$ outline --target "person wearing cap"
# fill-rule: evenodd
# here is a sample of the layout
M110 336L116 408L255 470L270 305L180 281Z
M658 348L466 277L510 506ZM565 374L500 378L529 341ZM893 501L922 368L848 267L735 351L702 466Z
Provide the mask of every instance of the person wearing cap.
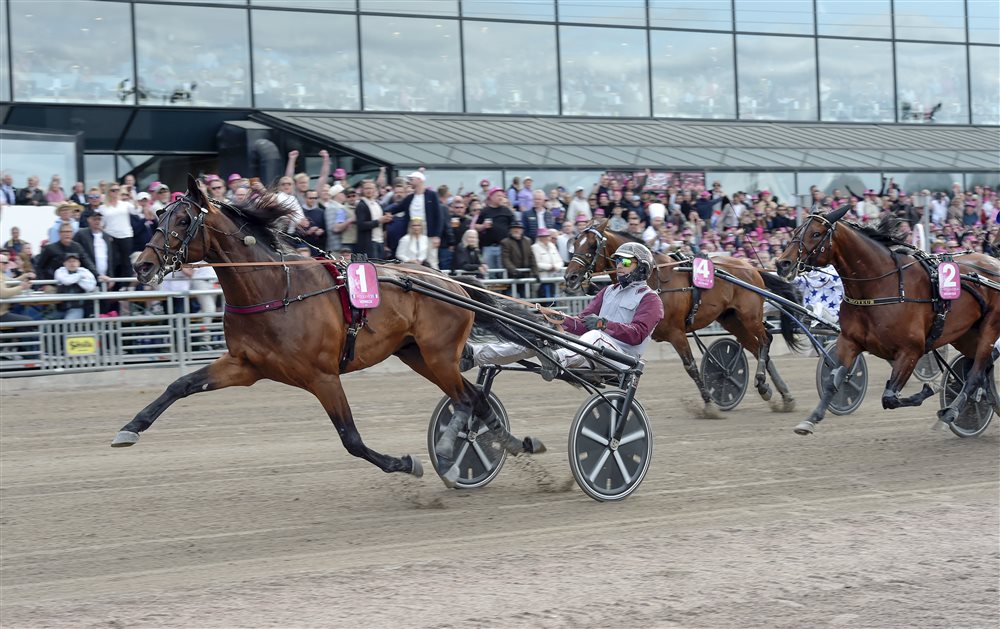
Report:
M330 188L330 200L327 204L324 213L327 237L326 250L331 253L348 254L352 252L357 239L356 213L354 207L349 207L345 204L346 198L343 185L336 183Z
M113 244L113 238L106 233L103 227L103 217L101 213L97 212L88 217L86 226L78 230L72 239L80 245L84 252L94 263L97 279L102 282L108 282L108 276L113 274L114 270L118 268L116 259L117 251Z
M170 187L160 182L154 182L151 192L153 195L153 199L152 208L154 212L157 212L171 203L170 196Z
M152 196L147 192L141 192L135 196L138 207L138 212L132 215L131 219L133 231L133 239L132 254L140 252L145 248L145 244L149 242L155 232L157 225L157 220L152 208Z
M524 235L524 224L516 220L511 223L508 237L501 241L501 263L506 272L509 279L521 280L535 277L538 273L531 247L532 241ZM511 288L510 294L516 297L520 293L526 299L530 298L531 287L526 283L514 283Z
M445 219L444 212L439 203L436 192L426 187L426 176L419 170L408 174L407 179L413 191L403 198L386 208L386 212L394 217L387 227L386 244L390 252L394 251L399 241L408 230L410 218L418 217L424 220L426 234L430 239L433 249L440 248Z
M108 268L110 276L117 277L129 277L135 275L130 263L133 234L131 221L132 205L119 199L121 188L119 183L112 183L109 187L104 203L99 209L103 219L103 229L112 239L114 265Z
M227 187L221 178L217 177L210 181L205 181L209 192L209 198L216 201L223 202L228 200L226 195L227 191Z
M511 225L515 219L513 212L504 205L505 193L501 188L495 187L490 190L487 201L478 216L477 220L472 226L479 234L480 247L483 253L483 257L489 269L493 270L501 268L501 242L508 237Z
M553 297L555 290L555 286L552 282L543 280L558 280L563 276L564 262L557 247L553 241L553 232L543 226L538 228L536 241L531 247L532 252L539 278L542 282L539 288L539 298L549 299Z
M583 217L588 221L592 220L593 216L592 211L583 187L579 186L575 189L573 197L570 202L567 210L566 221L574 225L579 217Z
M243 185L245 180L239 173L232 173L227 177L226 184L227 189L226 193L226 197L231 200L233 197L237 189Z
M97 281L93 273L88 269L81 266L81 259L79 253L69 252L64 256L62 264L54 273L57 294L82 294L96 291ZM82 319L85 315L85 305L83 300L73 300L71 301L60 301L55 308L60 315L56 318L69 320Z
M60 228L64 225L71 225L74 235L79 228L79 222L74 216L75 213L84 209L75 203L69 202L64 202L58 205L54 212L57 218L48 231L48 242L56 242L59 238L59 234Z
M61 266L67 253L76 253L80 258L82 265L96 275L96 268L91 258L86 253L78 242L74 241L74 231L70 225L65 224L60 227L57 240L43 247L38 257L35 267L39 279L46 280L54 279L55 270Z

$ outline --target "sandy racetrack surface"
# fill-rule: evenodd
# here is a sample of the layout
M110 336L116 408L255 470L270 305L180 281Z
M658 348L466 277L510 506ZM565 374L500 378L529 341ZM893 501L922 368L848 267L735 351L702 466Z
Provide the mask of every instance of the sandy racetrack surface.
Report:
M347 454L317 402L306 393L273 383L194 396L175 404L132 449L108 448L115 432L162 388L132 386L4 395L2 411L0 623L5 627L332 627L597 627L996 627L1000 616L1000 490L997 426L975 440L929 430L937 397L920 408L883 412L878 399L889 370L869 357L871 387L863 407L851 417L829 416L812 438L798 437L790 431L815 402L814 357L783 357L778 363L800 401L795 413L776 414L750 390L739 408L721 420L692 420L688 408L696 393L675 360L650 364L638 396L651 415L655 437L653 466L640 489L624 502L603 504L588 499L573 483L566 456L568 425L585 395L567 385L517 373L500 376L496 389L510 414L515 434L540 436L550 451L533 459L511 459L491 486L473 491L446 490L430 468L424 443L429 414L440 395L415 374L358 374L345 381L366 444L391 455L417 454L428 471L423 479L387 474Z

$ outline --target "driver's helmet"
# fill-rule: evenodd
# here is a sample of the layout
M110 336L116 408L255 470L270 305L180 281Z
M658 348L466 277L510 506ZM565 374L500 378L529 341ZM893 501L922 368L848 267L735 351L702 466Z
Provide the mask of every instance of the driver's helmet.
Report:
M633 273L629 273L630 276L643 281L649 277L654 266L654 262L652 254L646 246L640 243L630 242L622 244L614 253L613 256L630 257L638 261L637 269Z

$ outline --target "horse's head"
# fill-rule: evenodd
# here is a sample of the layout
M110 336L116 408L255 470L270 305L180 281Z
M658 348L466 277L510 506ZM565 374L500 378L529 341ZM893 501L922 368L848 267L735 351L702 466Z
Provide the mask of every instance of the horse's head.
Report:
M791 241L775 262L777 273L787 281L792 280L804 266L824 266L832 262L833 250L833 239L836 229L836 223L847 213L849 206L845 205L824 215L812 214L806 217L803 223L793 232Z
M578 290L584 281L589 280L592 275L614 267L610 263L607 248L607 238L604 232L607 225L606 221L602 223L590 223L573 242L573 255L566 268L564 278L567 287L572 290Z
M202 229L206 219L209 215L209 202L196 180L189 175L187 193L157 212L157 228L147 244L136 260L133 267L140 282L147 284L158 284L166 274L178 270L186 261L203 259L207 250L206 230Z

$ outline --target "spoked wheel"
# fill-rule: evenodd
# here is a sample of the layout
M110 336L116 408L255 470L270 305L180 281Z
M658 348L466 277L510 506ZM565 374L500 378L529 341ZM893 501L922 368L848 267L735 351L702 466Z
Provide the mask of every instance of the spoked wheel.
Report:
M921 357L918 361L912 374L922 382L929 383L935 381L941 376L942 370L940 365L932 352L928 352ZM943 358L947 359L947 346L940 348L939 352Z
M747 390L749 379L749 371L747 359L741 345L733 339L724 338L711 343L701 360L701 375L710 398L720 410L725 411L735 408L743 398Z
M971 394L964 410L949 426L950 430L959 437L974 437L982 434L990 424L994 413L990 397L990 391L985 388L980 388ZM942 381L942 388L940 394L940 402L942 408L948 407L958 396L964 386L968 372L974 362L964 355L959 355L950 364L954 376L950 373L946 373ZM991 387L995 394L995 382L989 382L986 387Z
M864 399L868 385L868 373L866 360L863 354L859 354L841 386L831 399L829 407L830 412L840 416L852 413L860 406ZM818 363L816 377L817 391L822 395L824 384L832 378L832 370L821 356ZM836 342L830 342L825 349L831 355L836 357Z
M630 406L621 440L617 445L611 442L626 394L619 390L610 390L602 394L594 394L581 406L575 417L570 431L568 451L570 468L578 484L587 495L598 501L615 501L623 499L632 493L640 484L649 468L652 452L652 436L646 412L638 402L633 400Z
M505 462L506 452L481 420L471 417L466 426L460 428L455 447L455 464L459 470L455 488L470 489L486 485L496 477ZM440 475L435 447L436 441L447 427L454 413L454 404L450 398L444 396L434 409L428 430L428 449L431 462L436 472ZM488 399L490 405L505 428L509 430L509 420L505 409L494 393L490 392Z

